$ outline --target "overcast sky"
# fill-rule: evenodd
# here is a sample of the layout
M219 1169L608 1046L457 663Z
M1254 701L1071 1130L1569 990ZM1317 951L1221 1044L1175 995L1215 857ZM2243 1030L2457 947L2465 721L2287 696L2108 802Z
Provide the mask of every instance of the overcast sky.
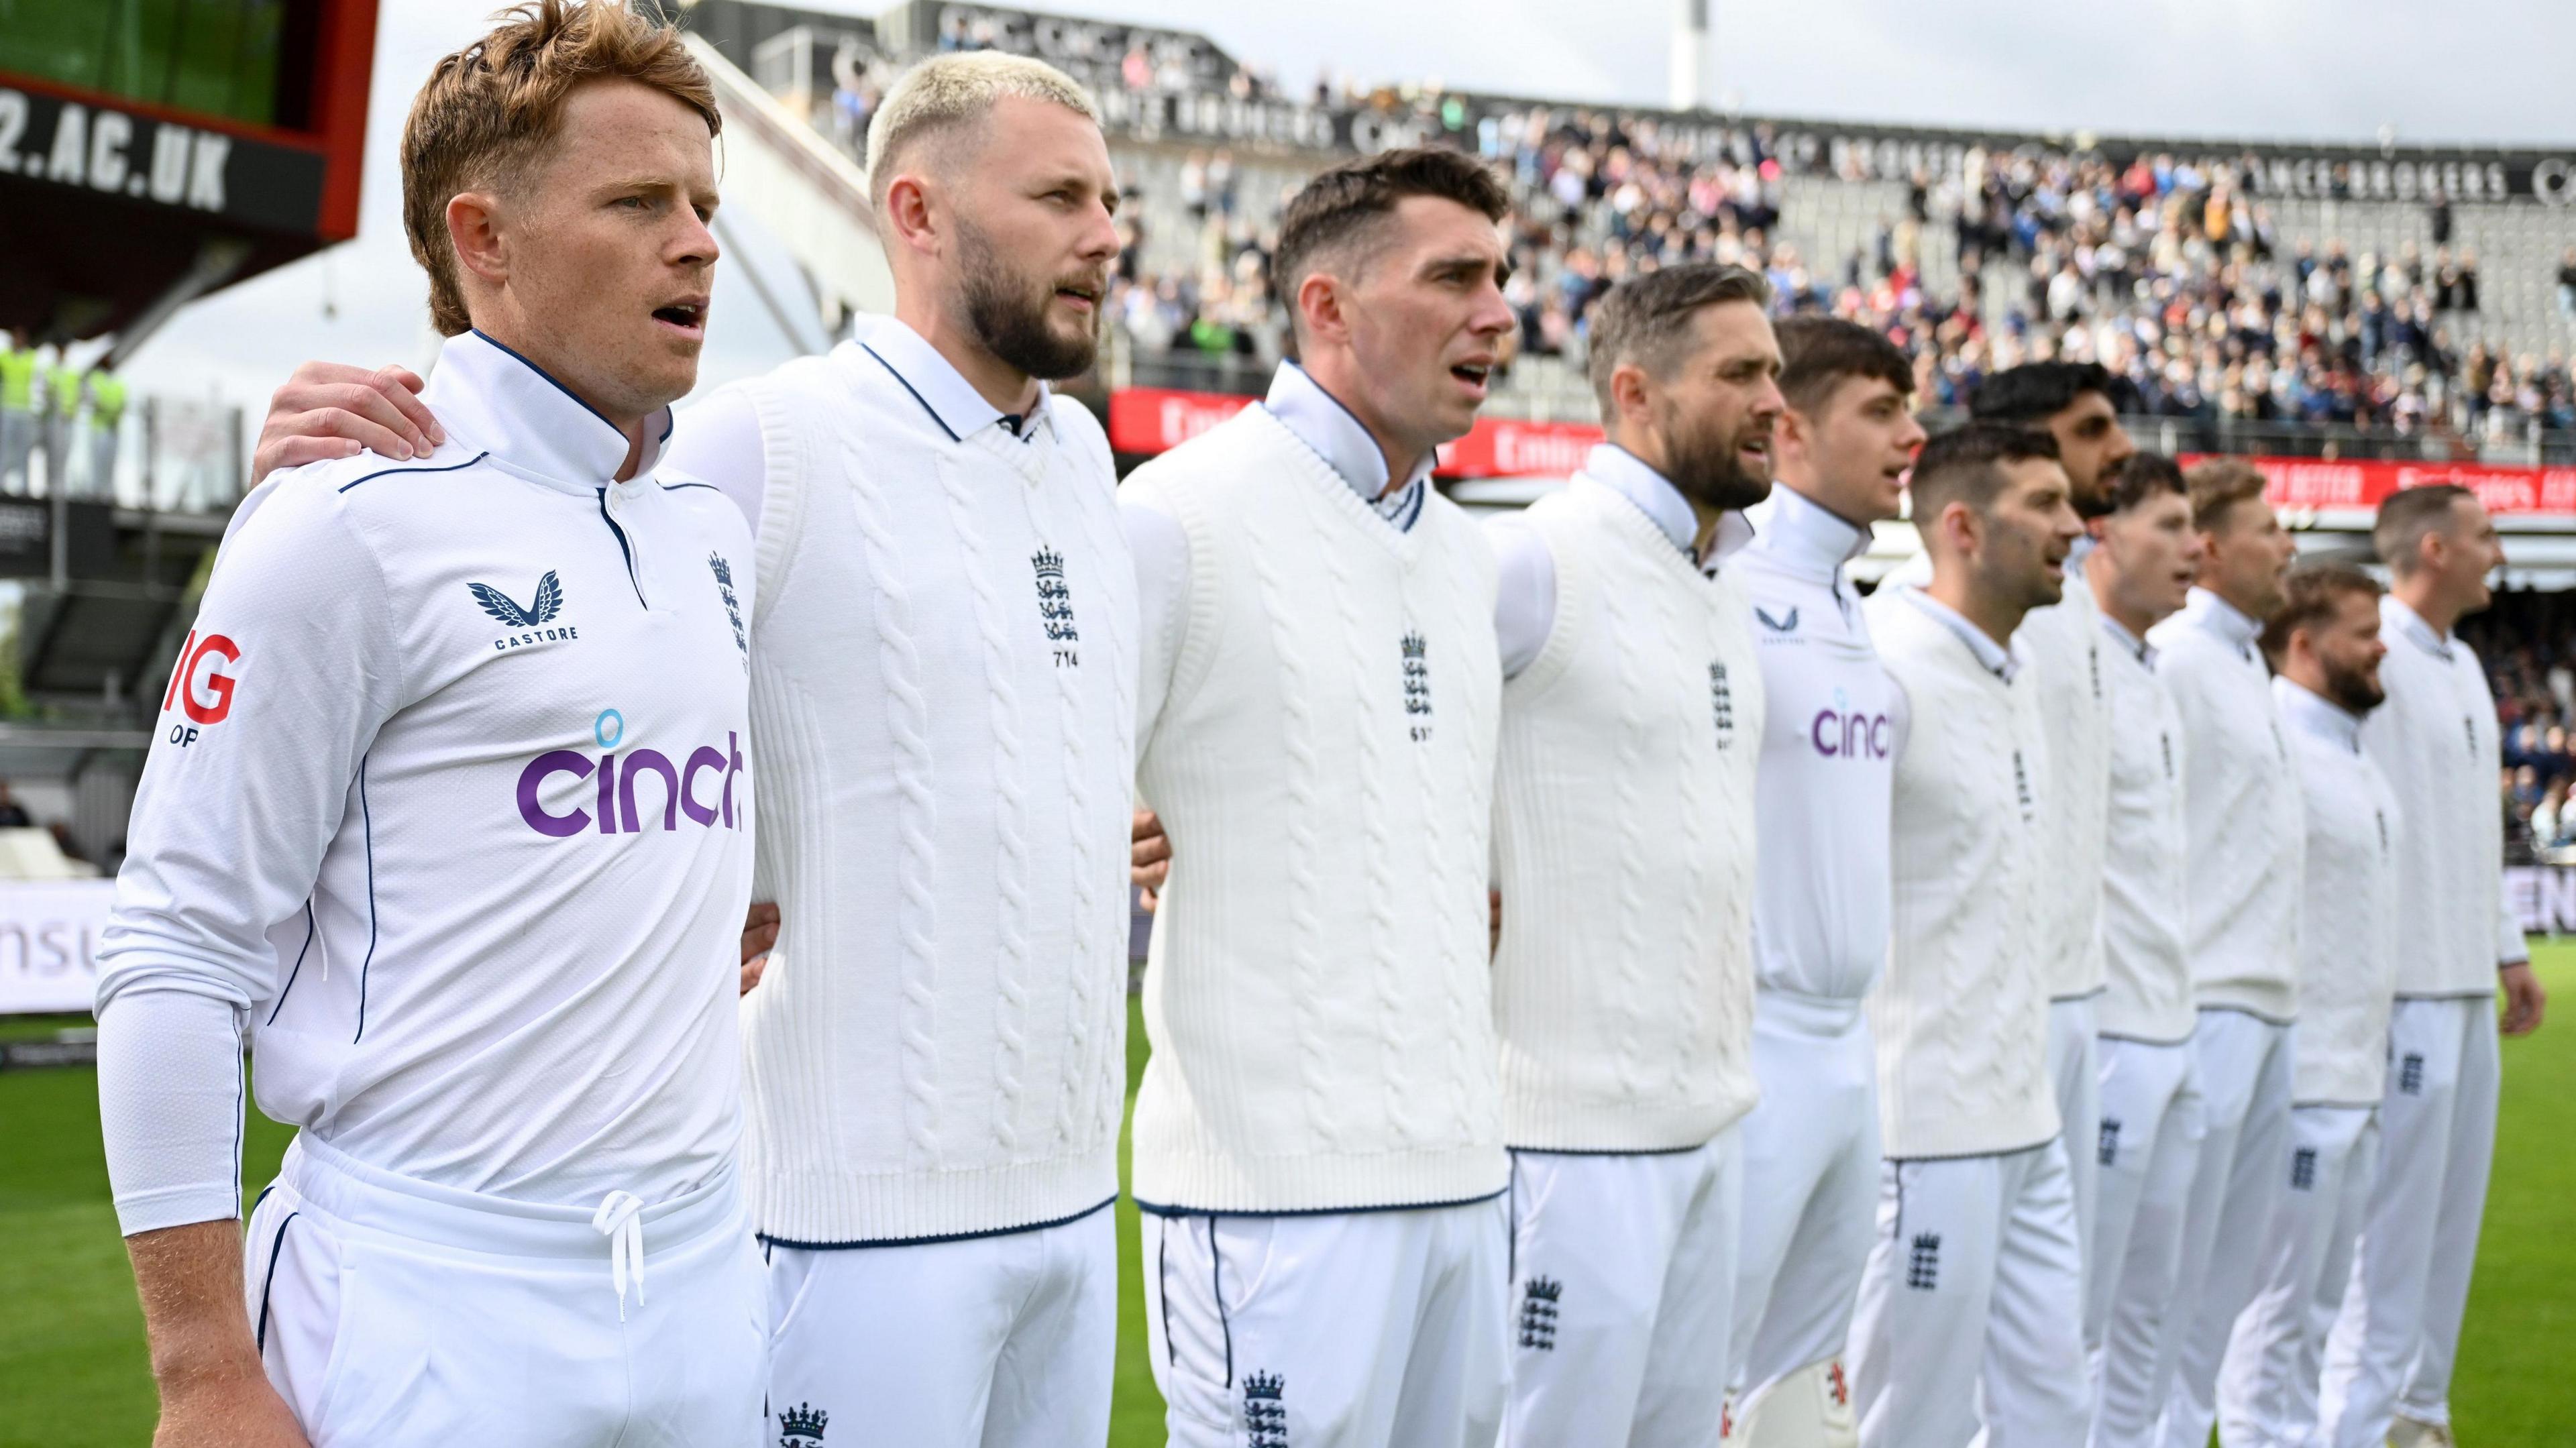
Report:
M1749 112L1821 118L2112 132L2369 141L2386 124L2403 140L2576 144L2576 2L2554 0L1966 0L1800 0L1762 5L1710 0L1716 30L1712 94ZM302 357L423 364L436 348L423 320L423 289L401 240L394 146L408 101L433 60L478 32L499 0L383 0L359 240L229 289L186 310L139 353L129 374L146 391L221 395L255 407ZM1231 53L1303 88L1323 69L1371 81L1433 76L1460 88L1650 104L1663 102L1674 0L1484 0L1473 6L1415 0L1313 0L1255 5L1186 0L1109 0L1061 6L1064 12L1202 30ZM790 352L731 268L720 268L704 385L765 368ZM811 0L817 7L871 15L884 6L859 0ZM761 245L756 225L744 226L738 252Z

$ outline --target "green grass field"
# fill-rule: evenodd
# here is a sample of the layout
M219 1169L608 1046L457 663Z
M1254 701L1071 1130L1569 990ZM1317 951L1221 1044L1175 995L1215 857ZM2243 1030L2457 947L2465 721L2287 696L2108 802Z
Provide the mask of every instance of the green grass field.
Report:
M139 1313L113 1216L98 1142L94 1074L83 1070L43 1070L0 1075L0 1448L127 1448L147 1441L155 1413ZM2458 1437L2473 1448L2576 1448L2576 1379L2566 1359L2576 1340L2576 1054L2576 944L2551 944L2538 952L2543 976L2559 1003L2559 1020L2532 1039L2505 1042L2505 1091L2496 1169L2454 1393ZM1122 1262L1121 1330L1111 1443L1121 1448L1162 1443L1162 1407L1147 1366L1133 1206L1119 1206ZM255 1187L271 1175L291 1133L255 1116L248 1139L246 1174ZM1130 1095L1146 1054L1140 1026L1130 1018Z

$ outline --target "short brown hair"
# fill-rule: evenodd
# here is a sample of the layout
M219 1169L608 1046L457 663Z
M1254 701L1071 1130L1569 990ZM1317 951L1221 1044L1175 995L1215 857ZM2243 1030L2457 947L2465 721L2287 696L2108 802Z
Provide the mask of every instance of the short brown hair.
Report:
M2224 526L2238 505L2261 498L2265 489L2265 477L2255 465L2236 458L2215 458L2195 464L2186 473L2192 510L2192 526L2197 532L2214 533Z
M1406 197L1426 196L1453 201L1499 223L1509 212L1509 195L1494 170L1464 153L1444 147L1398 148L1337 165L1317 174L1290 200L1282 214L1273 260L1275 291L1295 319L1297 289L1325 255L1371 239Z
M2347 563L2323 561L2298 565L2284 577L2284 604L2267 620L2260 638L2261 649L2277 671L2286 656L2292 633L2300 629L2317 627L2332 622L2345 597L2359 595L2376 601L2383 589L2364 571Z
M1710 262L1676 264L1635 276L1610 289L1591 310L1589 325L1589 376L1606 423L1614 417L1611 376L1620 364L1634 362L1659 378L1669 377L1681 361L1680 348L1695 316L1707 306L1739 302L1766 305L1772 293L1761 274L1740 266Z
M2127 512L2158 496L2169 494L2189 498L2191 494L2186 475L2173 459L2160 453L2142 450L2125 459L2113 473L2109 495L2111 513Z
M2421 543L2426 536L2438 532L2448 533L2460 499L2476 499L2472 490L2453 484L2437 484L2402 489L2390 495L2380 506L2372 531L2374 548L2382 562L2398 576L2411 576L2421 565Z
M1912 519L1921 530L1951 502L1958 501L1982 516L1992 507L2004 484L2003 465L2037 459L2060 460L2060 450L2052 434L2008 423L1973 421L1929 439L1917 455L1907 487L1912 497Z
M1904 353L1880 331L1840 318L1801 314L1774 323L1784 365L1778 385L1790 408L1813 420L1846 378L1886 380L1902 398L1915 392L1915 378Z
M674 29L643 17L619 0L529 0L508 10L490 33L440 60L413 102L401 143L404 224L413 256L429 275L431 323L444 335L457 336L471 327L444 218L448 201L465 190L512 184L553 141L569 94L586 81L628 79L670 95L700 113L713 136L722 126L710 81Z

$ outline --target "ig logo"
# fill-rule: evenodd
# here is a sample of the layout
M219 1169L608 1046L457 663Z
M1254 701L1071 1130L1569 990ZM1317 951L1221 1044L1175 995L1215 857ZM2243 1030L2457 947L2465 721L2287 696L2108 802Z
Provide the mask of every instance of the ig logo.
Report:
M176 706L184 715L184 722L174 722L167 737L183 748L196 742L202 726L212 726L227 718L234 701L241 650L233 640L222 634L207 633L202 639L192 630L181 651L166 691L162 711L166 715Z

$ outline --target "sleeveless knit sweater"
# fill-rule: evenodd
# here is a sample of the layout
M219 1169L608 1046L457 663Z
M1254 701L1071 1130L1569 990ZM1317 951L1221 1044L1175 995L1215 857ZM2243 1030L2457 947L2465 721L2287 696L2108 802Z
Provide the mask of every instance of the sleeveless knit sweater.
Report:
M2062 602L2028 614L2015 639L2030 663L2054 782L2052 801L2042 817L2045 857L2052 863L2040 906L2044 930L2039 949L2047 990L2053 999L2082 998L2103 990L2106 967L2102 926L2107 819L2110 785L2111 726L2099 608L2083 576L2070 567Z
M1143 1010L1153 1048L1134 1116L1134 1193L1159 1210L1277 1212L1417 1205L1490 1196L1505 1185L1488 961L1486 890L1499 673L1493 622L1495 570L1481 533L1457 507L1434 495L1410 531L1397 531L1277 419L1257 405L1136 471L1120 496L1172 518L1188 536L1188 609L1168 697L1140 754L1138 784L1168 830L1175 862L1152 931Z
M1703 573L1634 503L1585 476L1527 510L1555 565L1554 622L1537 660L1504 685L1496 808L1496 858L1505 909L1494 983L1507 1141L1515 1147L1584 1151L1654 1151L1699 1147L1751 1109L1757 1093L1749 1063L1752 985L1753 791L1765 714L1762 679L1741 596Z
M766 464L753 661L752 716L761 751L758 897L781 904L782 934L767 976L743 1004L749 1112L745 1169L760 1232L776 1241L830 1245L998 1231L1064 1219L1112 1198L1124 1067L1125 865L1132 788L1137 606L1105 439L1081 405L1058 398L1025 442L994 426L957 440L875 355L853 343L747 384L761 422Z
M2057 874L2041 856L2049 798L2046 748L2036 689L2027 668L2010 683L1996 676L1944 624L1891 588L1873 597L1868 616L1882 659L1906 698L1909 724L1896 764L1892 809L1893 937L1888 967L1867 1003L1879 1056L1879 1099L1884 1156L1900 1160L1994 1154L2035 1147L2058 1135L2060 1124L2046 1062L2048 995L2040 954L2045 889Z

